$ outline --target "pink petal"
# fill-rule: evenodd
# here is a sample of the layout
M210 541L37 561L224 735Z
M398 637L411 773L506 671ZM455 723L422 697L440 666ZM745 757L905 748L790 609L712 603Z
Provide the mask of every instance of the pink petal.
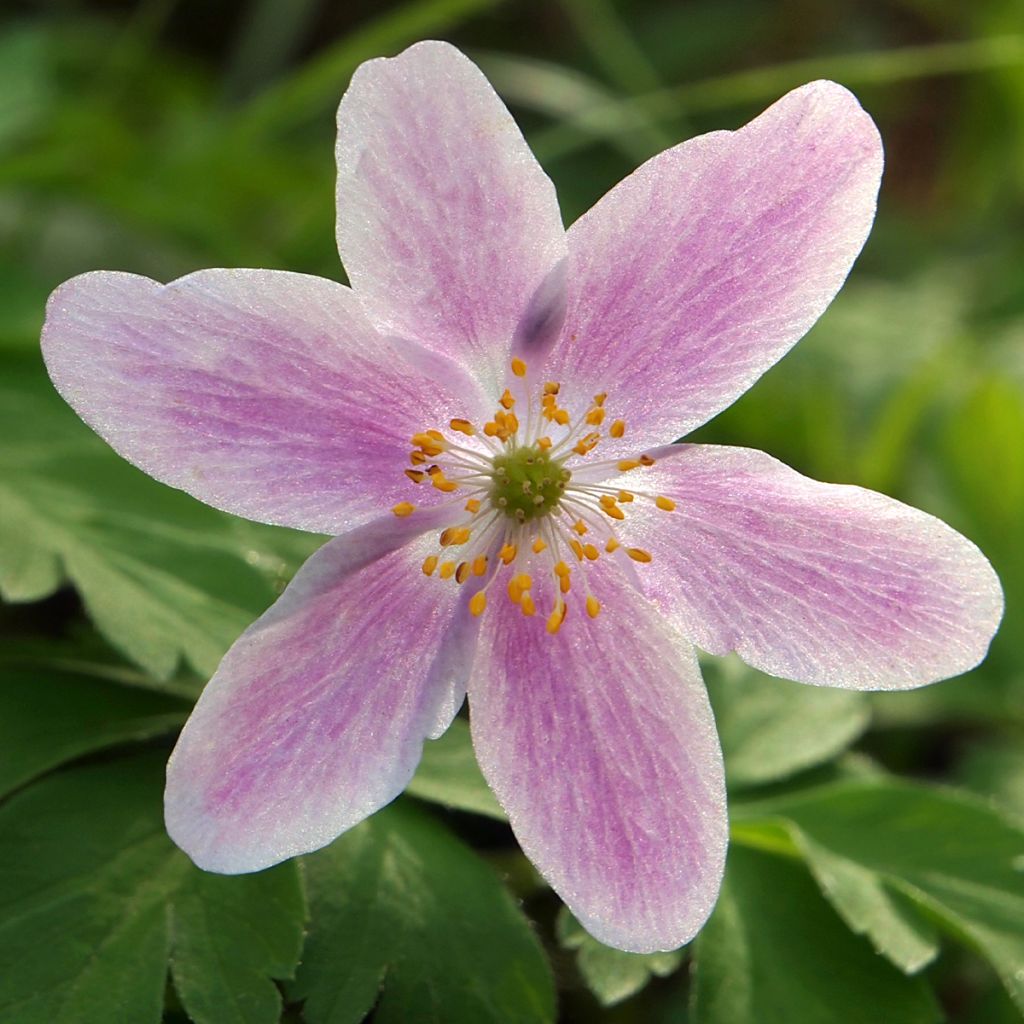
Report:
M222 509L254 519L335 534L410 498L413 489L404 473L413 432L445 423L463 407L476 414L471 390L453 369L448 386L425 377L424 352L413 344L384 341L371 327L349 289L335 282L297 274L255 270L211 270L193 274L167 285L124 273L89 273L67 282L50 297L42 349L55 386L82 417L121 454L153 476ZM416 491L411 500L435 499Z
M608 194L569 230L569 307L562 341L556 347L544 374L571 385L562 394L586 403L595 392L608 391L608 411L629 421L625 439L602 450L629 452L676 439L731 404L811 327L840 288L871 227L882 164L881 144L874 124L847 90L831 82L815 82L793 91L741 130L701 136L655 156Z
M652 451L658 464L608 482L610 486L639 487L676 501L676 511L664 512L639 499L630 506L623 538L652 552L653 563L640 567L639 577L672 622L691 642L716 655L735 650L748 663L770 674L814 684L863 690L912 688L965 672L983 659L1003 612L1000 583L988 561L971 542L932 516L877 493L854 486L823 484L804 477L764 453L740 448L678 445Z
M536 161L509 113L477 67L446 42L421 42L394 58L368 61L357 70L338 110L338 246L353 287L382 331L412 337L470 365L485 380L491 402L500 393L509 346L524 319L547 330L550 319L533 300L536 293L559 308L559 290L543 287L567 251L554 187Z
M716 901L724 862L727 828L722 759L712 715L692 648L663 627L656 612L629 587L607 572L589 573L604 610L596 620L573 606L559 634L549 636L540 617L527 619L509 602L497 599L485 612L480 645L470 684L471 724L478 759L488 781L509 816L523 850L584 925L598 940L627 951L646 952L676 948L696 934Z
M402 792L419 762L424 738L441 735L462 702L479 622L464 609L468 591L423 575L420 562L434 544L426 537L398 548L418 526L389 516L329 542L308 561L277 603L239 638L204 691L169 762L165 807L167 827L172 838L203 869L225 873L249 872L321 847Z

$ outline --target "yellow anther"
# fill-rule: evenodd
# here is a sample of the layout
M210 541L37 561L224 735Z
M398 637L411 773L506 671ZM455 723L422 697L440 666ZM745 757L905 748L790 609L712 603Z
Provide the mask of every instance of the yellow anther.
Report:
M652 561L652 555L643 549L637 548L627 548L626 551L627 555L633 560L640 563L648 563Z
M441 579L449 579L455 574L456 568L456 563L453 561L447 561L442 563L441 563L439 575Z
M567 594L570 592L571 584L571 577L567 575L559 578L559 589L562 594Z
M585 422L590 425L599 426L602 424L605 417L605 410L599 406L593 408L588 411L585 417Z
M515 399L510 390L506 388L499 401L505 410L511 410L515 405Z
M458 565L455 574L456 582L462 584L469 578L470 572L470 566L468 562L463 562Z
M558 632L565 618L566 612L566 607L565 603L562 599L558 599L554 609L549 616L547 620L546 627L547 632L552 635Z
M560 390L560 386L559 382L549 381L544 383L543 388L543 393L545 396L558 394Z
M485 422L484 433L487 436L496 436L500 430L494 421Z
M582 561L584 557L583 546L578 540L571 538L569 541L569 545L575 554L578 560Z
M542 538L538 537L533 541L532 548L533 552L538 554L544 551L547 547L546 543Z
M573 525L572 529L580 536L584 535L588 532L588 528L582 519L578 519Z
M606 505L602 507L602 511L611 518L618 521L622 521L626 518L624 513L617 505Z
M527 367L524 361L518 357L514 357L511 361L511 368L514 375L521 378L525 376L527 371Z
M407 477L414 483L419 484L425 479L427 474L422 471L410 469L405 469L404 472Z
M624 435L626 426L625 421L617 418L611 425L609 429L609 435L614 438L620 438Z
M524 593L520 601L519 606L524 616L533 616L536 612L536 608L533 599L529 593Z
M586 608L588 615L592 618L596 618L601 610L600 602L592 595L589 595L586 600Z
M439 540L441 546L455 546L464 544L470 539L471 531L465 527L451 527L444 530L441 534Z
M629 471L637 468L642 464L640 460L634 459L629 459L625 460L618 461L618 469L623 472Z
M410 453L410 460L413 465L420 465L426 462L427 458L426 454L423 451L415 450Z
M478 616L482 614L486 606L486 596L483 591L479 591L470 599L469 606L470 611L474 616Z
M584 554L588 560L594 561L598 559L600 554L597 548L592 544L589 543L583 546Z
M486 572L488 564L487 556L479 555L474 560L472 564L472 570L474 575L479 576L483 576Z
M439 560L436 555L431 555L424 559L422 566L422 570L425 575L430 576L432 575L436 568Z
M516 559L517 551L517 547L513 544L506 544L501 549L499 553L499 557L506 566Z
M529 591L532 587L532 577L526 573L522 573L514 578L522 592Z
M551 437L545 436L538 439L537 445L543 452L548 450L552 447L552 443Z
M624 503L629 503L634 501L634 495L630 492L623 490L619 490L617 497L619 502Z
M654 458L646 454L642 454L644 455L639 456L639 460L640 464L646 467L649 467L654 465L656 461Z
M601 435L596 432L591 432L586 435L574 446L574 450L577 454L584 455L588 454L600 441Z
M593 397L594 404L599 407L603 406L606 400L607 396L607 392L601 392Z
M621 546L619 541L615 537L610 537L605 546L606 552L611 553L618 549Z
M663 496L656 496L655 503L658 508L665 511L673 511L676 507L676 503L672 500Z
M451 429L455 430L468 436L474 436L476 431L472 424L468 420L462 419L453 419L449 421Z
M571 570L569 566L563 561L559 561L554 567L554 573L560 577L569 577Z
M599 497L599 503L604 509L616 507L616 497L608 494L604 494Z
M457 489L459 485L455 482L447 480L442 470L435 473L431 473L431 480L433 487L445 493L449 493Z
M480 500L475 498L469 498L464 507L466 511L473 513L478 512L481 506Z
M411 443L418 446L427 456L435 456L444 451L447 446L444 437L437 431L429 431L414 435L411 440Z
M554 412L553 419L560 425L564 426L569 424L570 418L568 411L560 408Z
M410 516L415 510L415 506L408 502L400 502L392 507L393 514L397 517L402 518Z

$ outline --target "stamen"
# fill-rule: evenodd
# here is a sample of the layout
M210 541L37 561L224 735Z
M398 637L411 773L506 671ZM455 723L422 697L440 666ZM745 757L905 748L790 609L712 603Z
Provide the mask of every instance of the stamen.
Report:
M415 506L408 502L400 502L392 507L393 514L397 517L402 518L410 516L415 510Z
M626 551L627 555L633 560L640 563L650 563L652 560L652 555L643 549L637 548L627 548Z
M673 511L676 507L676 503L672 500L663 496L657 496L655 499L655 503L658 508L665 511Z
M533 552L538 554L542 552L546 549L547 545L544 540L539 537L534 540L532 547Z
M455 430L468 436L474 436L476 431L472 424L467 420L463 419L453 419L449 421L451 429Z
M529 593L525 593L520 600L519 605L523 615L530 617L534 616L536 612L535 604L530 594Z
M485 575L488 564L488 560L486 556L480 555L473 560L472 567L473 574L479 577Z
M462 562L457 567L455 575L456 582L459 584L464 584L469 577L470 573L470 566L468 562Z
M511 360L511 368L514 375L521 378L526 376L527 367L525 363L521 358L516 357Z
M469 600L469 609L472 615L476 616L480 616L486 608L486 596L483 591L479 591Z
M600 602L592 595L589 595L586 600L586 608L588 615L592 618L596 618L601 610Z
M456 563L453 561L446 561L441 564L439 575L441 579L448 579L452 577L456 570Z
M422 570L425 575L431 576L436 568L439 560L437 555L430 555L424 559L422 566Z
M567 607L563 599L559 598L556 602L555 607L547 619L546 628L547 632L553 635L557 633L565 619Z
M614 438L620 438L624 435L626 426L625 421L617 418L611 425L609 429L609 435Z
M474 498L470 498L466 503L464 507L466 511L473 513L477 513L481 506L481 500Z

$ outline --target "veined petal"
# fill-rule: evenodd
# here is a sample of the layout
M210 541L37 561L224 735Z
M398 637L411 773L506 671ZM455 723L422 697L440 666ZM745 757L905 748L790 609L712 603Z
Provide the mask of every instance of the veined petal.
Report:
M658 463L647 471L643 486L674 501L676 510L667 513L639 499L630 507L630 539L652 552L653 560L639 577L673 624L696 645L716 655L735 650L744 660L767 673L808 683L862 690L892 690L913 688L967 671L983 659L1002 615L1003 595L992 567L975 545L939 520L888 497L855 486L826 484L808 479L762 452L739 448L677 444L652 451Z
M551 319L534 298L564 312L555 269L567 250L554 187L534 158L509 112L476 66L451 45L432 41L415 44L395 58L370 60L357 70L338 110L338 244L351 284L382 331L413 337L470 366L491 395L500 394L510 345L524 320L545 326Z
M464 605L469 593L424 577L419 564L432 545L424 538L400 546L415 531L434 524L429 514L400 521L389 516L331 541L311 558L275 605L240 637L204 690L169 762L165 809L168 832L201 868L228 874L253 871L321 847L397 796L411 777L420 759L424 738L441 735L462 702L478 626Z
M560 631L552 637L537 619L527 619L510 602L500 601L486 611L480 645L470 684L471 726L478 760L488 781L507 813L523 850L583 924L600 941L636 953L675 948L688 941L699 929L716 901L728 840L722 760L712 715L693 649L664 629L655 610L608 570L588 574L605 610L594 620L574 608Z
M417 367L419 345L380 338L349 289L335 282L299 274L258 270L208 270L165 284L125 273L91 272L63 284L50 298L42 343L48 370L63 398L118 452L151 475L220 508L250 518L324 533L337 533L373 517L410 494L406 477L410 437L430 422L445 423L473 398L455 367L447 386Z
M651 159L609 193L569 230L569 306L562 340L556 345L544 374L571 385L570 394L607 391L630 427L625 440L606 449L628 451L677 439L732 403L812 326L840 288L871 227L882 166L881 144L873 122L847 90L831 82L816 82L794 90L738 132L717 132L693 139Z

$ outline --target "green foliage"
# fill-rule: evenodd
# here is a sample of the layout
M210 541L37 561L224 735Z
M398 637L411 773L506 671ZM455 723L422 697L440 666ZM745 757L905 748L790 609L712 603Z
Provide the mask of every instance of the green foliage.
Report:
M399 804L377 814L326 849L305 859L312 921L297 980L289 992L305 1002L305 1018L313 1024L356 1024L376 1005L374 1020L383 1024L403 1024L408 1021L478 1024L537 1023L554 1019L554 998L551 975L539 944L528 923L489 867L437 824L409 806Z
M709 690L725 757L727 777L731 785L737 788L774 781L829 760L850 746L867 727L870 717L869 704L864 694L848 691L820 689L770 677L746 666L734 656L727 659L706 659L702 666Z
M604 945L589 935L564 906L559 913L557 924L557 938L564 948L577 951L576 962L582 979L602 1006L613 1006L641 991L653 977L665 977L677 970L684 961L684 950L678 950L648 954L627 953Z
M924 982L905 979L850 931L821 898L805 869L788 859L735 845L730 852L722 894L712 917L696 941L693 1015L702 1024L832 1024L839 1019L850 1024L874 1024L881 1020L901 1024L932 1024L942 1017Z
M879 951L907 971L915 971L935 953L930 920L976 948L991 963L1012 996L1024 1010L1024 876L1021 869L1024 852L1024 828L1008 820L991 807L963 794L884 779L846 782L741 806L734 814L737 839L748 844L774 846L777 824L807 859L824 892L854 931L866 933Z
M11 360L0 383L0 431L9 443L0 452L0 595L12 602L44 599L69 580L78 590L96 627L122 652L158 678L169 678L183 656L199 672L210 674L234 638L274 599L274 577L282 577L293 565L281 555L289 546L278 532L237 521L157 483L116 456L74 419L31 363Z
M169 963L181 1004L198 1024L269 1024L279 1018L281 999L270 978L292 975L301 949L304 904L296 865L286 865L255 875L231 879L199 872L165 835L160 807L164 758L158 754L117 761L56 775L12 797L0 810L0 1018L25 1024L97 1024L108 1021L159 1022Z

